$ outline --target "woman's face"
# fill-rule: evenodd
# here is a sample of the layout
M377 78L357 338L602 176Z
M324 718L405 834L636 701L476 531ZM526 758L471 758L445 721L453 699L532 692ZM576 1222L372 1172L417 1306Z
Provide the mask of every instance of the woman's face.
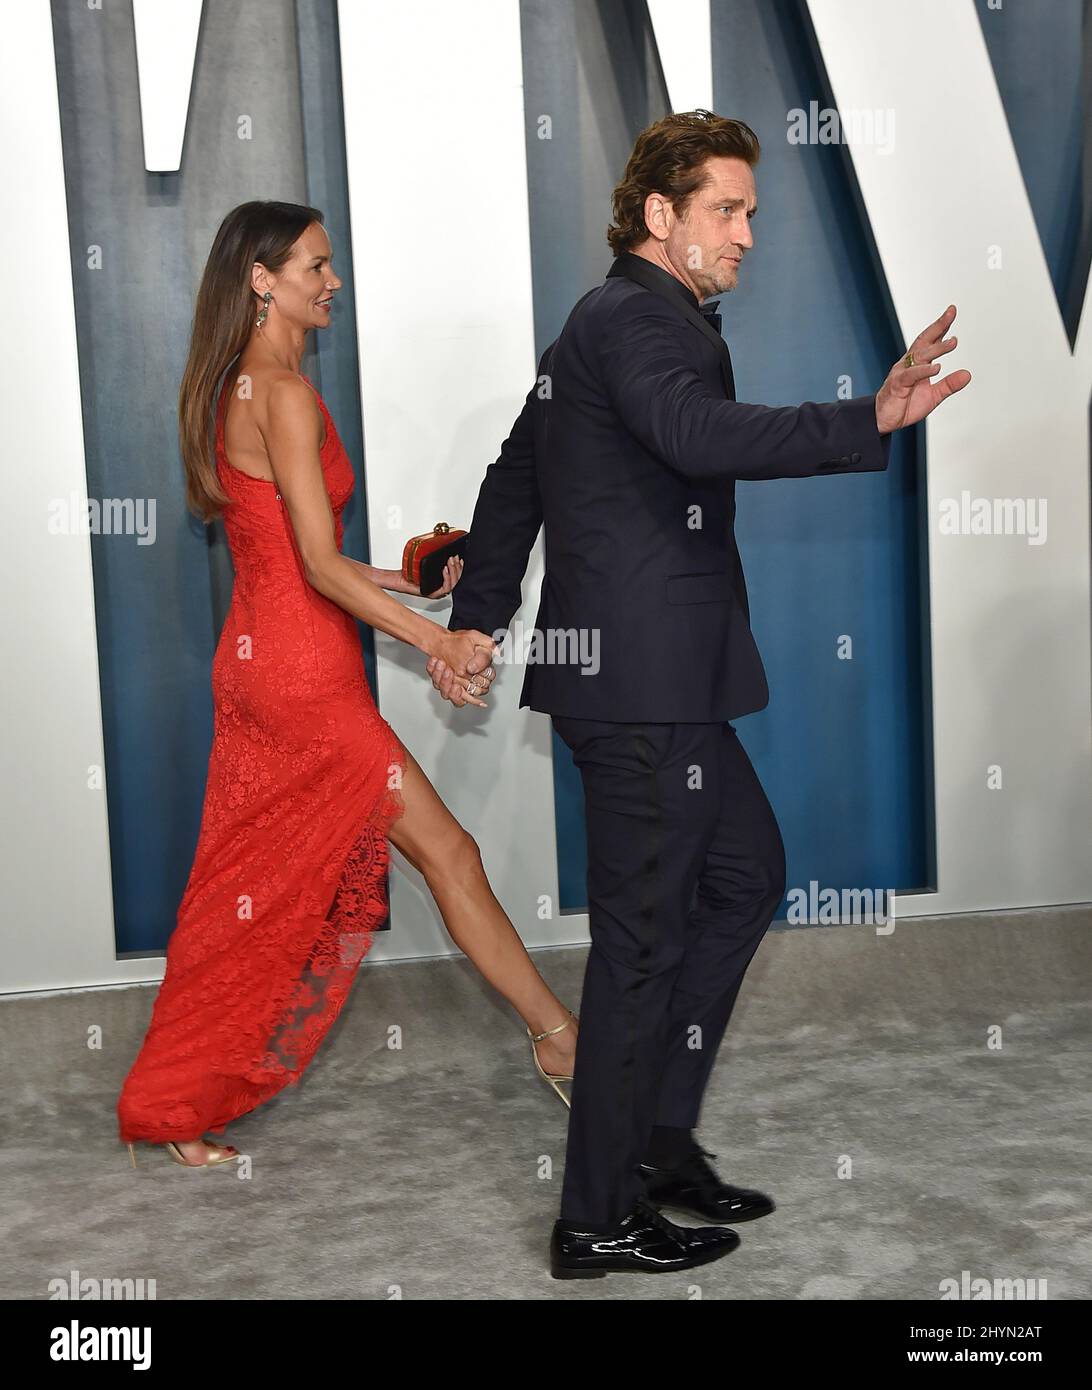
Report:
M332 269L332 249L325 229L318 223L312 223L294 244L290 258L280 272L274 274L257 264L254 269L254 288L259 297L269 288L274 296L269 310L302 330L329 326L333 296L341 288L342 282Z

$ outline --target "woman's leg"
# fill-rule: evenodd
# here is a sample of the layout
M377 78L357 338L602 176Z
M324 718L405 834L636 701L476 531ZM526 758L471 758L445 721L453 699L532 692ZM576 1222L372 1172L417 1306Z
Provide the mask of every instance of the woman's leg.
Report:
M451 936L486 980L511 1003L535 1035L568 1020L568 1010L555 996L535 968L521 940L490 888L475 840L451 814L412 755L404 749L403 813L389 831L391 843L423 874ZM547 1072L558 1075L572 1075L578 1024L573 1020L568 1028L535 1044L540 1063ZM177 1143L187 1162L202 1164L216 1145L199 1139Z
M451 814L412 755L405 749L402 791L404 812L390 829L389 840L422 873L441 913L449 934L488 982L511 1003L535 1035L563 1023L569 1016L566 1008L551 991L534 966L518 934L490 888L475 840ZM540 1062L548 1073L571 1075L576 1044L576 1021L571 1026L535 1045Z

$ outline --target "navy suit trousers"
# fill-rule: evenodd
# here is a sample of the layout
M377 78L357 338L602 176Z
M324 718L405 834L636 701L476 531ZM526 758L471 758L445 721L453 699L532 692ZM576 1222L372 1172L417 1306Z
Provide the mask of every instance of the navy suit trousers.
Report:
M588 843L588 894L591 946L583 988L560 1218L606 1231L628 1213L643 1190L639 1170L654 1126L695 1128L709 1075L745 972L785 892L784 848L775 815L731 723L617 723L553 716L554 728L572 751L583 779Z

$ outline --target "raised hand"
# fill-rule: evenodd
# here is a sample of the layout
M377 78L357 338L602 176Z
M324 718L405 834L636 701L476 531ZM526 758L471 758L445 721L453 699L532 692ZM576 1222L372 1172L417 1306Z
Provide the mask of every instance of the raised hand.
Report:
M910 346L909 355L914 365L907 366L905 357L894 365L876 396L876 419L880 433L887 433L916 423L927 416L944 400L971 382L971 373L964 369L957 370L935 382L930 379L942 366L934 359L955 349L958 339L944 337L956 317L956 306L950 305L938 319L922 331Z

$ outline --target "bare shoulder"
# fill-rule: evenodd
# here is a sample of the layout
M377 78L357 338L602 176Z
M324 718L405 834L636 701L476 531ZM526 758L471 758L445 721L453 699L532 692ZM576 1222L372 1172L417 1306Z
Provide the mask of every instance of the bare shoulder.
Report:
M322 416L314 390L300 375L286 368L262 366L249 371L249 381L255 421L264 437L298 437L309 434L319 441L324 433ZM248 374L245 370L240 373L240 379Z
M287 369L276 369L266 372L263 383L266 412L270 420L300 423L307 421L321 422L321 415L314 390L301 376Z

